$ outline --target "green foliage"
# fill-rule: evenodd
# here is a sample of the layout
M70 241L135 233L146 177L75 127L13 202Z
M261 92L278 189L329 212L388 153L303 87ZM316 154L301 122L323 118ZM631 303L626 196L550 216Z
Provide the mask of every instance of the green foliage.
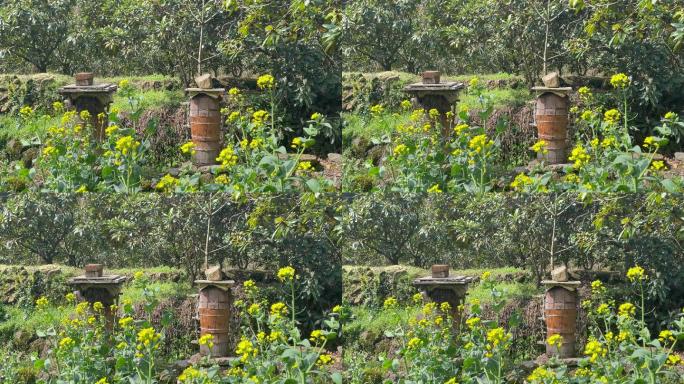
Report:
M416 41L415 37L422 26L418 16L421 10L419 5L421 1L414 0L390 1L364 0L350 2L345 9L346 25L344 47L346 57L361 57L366 61L371 61L379 65L381 69L387 71L392 70L393 65L413 53L411 49L421 45L421 41ZM382 38L385 36L391 36L391 38ZM415 59L414 56L407 59Z
M169 266L184 270L184 278L191 280L198 278L206 265L221 264L226 268L274 270L283 265L294 265L300 276L298 306L307 309L300 320L304 326L312 327L322 314L342 300L342 279L338 224L339 197L313 194L289 195L265 195L239 201L227 194L197 194L166 197L159 194L128 195L124 200L118 194L52 194L36 195L27 193L3 197L0 207L0 228L1 237L0 262L15 264L59 263L77 267L90 263L105 263L108 268Z
M343 250L345 264L362 265L406 264L426 268L433 264L448 264L454 269L514 266L530 272L534 281L541 281L553 266L563 265L588 270L599 267L619 271L638 263L661 274L651 280L647 294L650 305L659 310L651 317L659 322L670 318L684 303L682 290L674 282L680 280L684 270L677 267L684 254L681 244L683 232L680 196L654 193L646 195L588 195L584 197L572 194L516 195L488 194L477 198L469 195L435 196L414 196L386 195L383 199L376 195L355 197L340 222L345 234Z
M235 351L239 358L232 361L230 369L223 376L219 371L219 367L215 365L207 370L188 367L178 379L186 383L252 383L256 378L263 383L279 383L284 379L292 382L331 383L342 383L340 373L332 373L329 366L334 363L333 356L325 350L328 345L334 341L340 326L338 313L331 313L320 329L313 330L308 338L300 332L295 321L297 310L295 302L297 279L296 271L290 267L291 274L282 274L289 269L284 268L277 272L283 292L283 301L271 303L264 300L254 282L250 280L244 283L247 294L247 300L236 303L241 312L243 321L242 338ZM208 346L211 351L211 340Z
M230 0L226 4L229 14L235 17L235 31L220 44L225 55L247 61L254 70L272 74L278 82L275 98L278 110L287 112L283 117L283 128L279 133L286 136L286 141L302 135L300 125L309 118L313 111L332 116L339 112L341 91L341 73L339 56L337 50L341 36L339 3L333 0L318 0L314 1L294 0L275 3L243 2ZM321 153L340 148L340 133L338 125L332 124L337 128L321 131L326 140L319 142Z
M15 55L32 64L40 72L47 72L48 66L54 63L55 52L66 45L65 37L69 31L73 8L76 2L72 0L49 1L45 0L14 0L4 2L0 15L0 51L5 55Z
M677 46L676 33L676 21L681 22L681 7L671 2L650 2L630 0L613 3L607 1L600 0L577 3L574 7L576 14L583 20L583 31L568 42L572 54L584 61L589 68L600 68L607 72L623 72L631 75L634 83L628 94L631 104L638 105L642 112L637 123L642 132L648 129L652 119L663 115L674 107L682 104L681 88L684 77L679 69L684 61L684 53L681 49L673 50Z
M230 93L235 110L225 110L229 130L225 141L226 145L216 159L220 164L207 179L189 163L184 164L180 177L155 175L150 152L151 142L156 139L158 120L148 119L143 127L142 117L147 99L127 80L121 80L119 96L128 113L114 107L108 115L91 117L86 110L77 115L74 110L64 112L61 102L54 102L53 109L61 118L58 124L47 129L40 154L33 164L20 164L7 170L8 175L0 177L18 181L1 188L21 189L14 184L46 192L72 192L83 193L88 191L133 193L154 188L162 192L225 192L233 194L237 198L246 193L309 191L319 193L333 190L331 181L319 174L310 161L302 161L302 155L317 143L314 138L334 128L321 114L316 113L309 118L301 136L294 137L287 146L282 144L282 126L278 116L282 116L276 105L275 94L275 79L269 75L263 75L273 83L263 89L268 93L269 110L255 110L246 104L239 90L233 88ZM194 143L189 142L181 146L177 154L195 155ZM30 106L21 110L23 120L34 121L36 113ZM40 121L44 125L52 119L45 115ZM104 126L104 133L99 130L99 126ZM30 170L25 167L35 165Z
M373 338L378 331L393 343L394 347L378 354L381 366L367 366L356 363L356 359L367 357L367 352L376 353L370 346L359 343L346 352L345 360L350 362L346 375L351 383L367 383L369 375L375 378L372 382L414 383L418 382L461 383L477 383L485 381L492 383L522 382L513 345L520 340L513 338L514 331L522 324L520 313L511 315L505 325L499 318L506 301L507 293L485 272L481 278L480 288L489 298L494 314L486 316L479 298L470 298L466 304L454 310L446 303L424 302L420 294L408 302L399 302L393 298L385 300L384 309L369 316L366 308L359 308L356 312L360 317L353 321L368 326L365 336ZM662 326L656 336L651 334L645 323L644 285L650 278L649 271L639 277L632 272L635 268L626 273L632 285L630 290L631 299L641 300L641 304L624 304L618 309L614 301L609 301L599 281L593 284L594 297L583 304L590 313L589 341L582 351L578 369L571 370L555 356L528 375L525 382L536 383L585 383L618 380L652 383L677 383L679 378L678 367L680 359L673 352L676 344L684 335L684 322L681 311L673 320ZM560 347L565 341L558 335L548 335L547 343Z

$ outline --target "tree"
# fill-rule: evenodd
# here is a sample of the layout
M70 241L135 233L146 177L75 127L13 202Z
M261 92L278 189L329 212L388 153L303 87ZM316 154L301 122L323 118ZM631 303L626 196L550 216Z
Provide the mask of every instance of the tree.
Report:
M393 265L397 265L402 262L411 261L408 251L411 247L411 243L421 230L420 212L422 207L422 197L415 197L395 196L395 198L372 196L359 196L349 207L348 212L344 215L341 225L343 229L345 244L343 248L347 254L360 253L367 264L373 260L370 256L381 257L386 262Z
M378 64L383 70L388 71L392 69L394 64L400 60L404 49L409 45L412 37L419 29L430 28L429 24L423 23L418 18L418 11L421 6L421 0L357 0L351 2L345 11L345 51L346 56L359 55Z
M0 232L6 248L10 249L16 247L30 255L37 256L44 264L50 264L59 261L58 257L70 254L68 238L71 234L76 224L75 220L77 197L73 195L69 197L58 195L45 195L21 194L12 199L2 206L0 213Z
M39 72L46 72L55 61L55 53L69 37L70 28L75 0L8 0L3 2L0 11L0 50L10 55L14 55L34 65Z

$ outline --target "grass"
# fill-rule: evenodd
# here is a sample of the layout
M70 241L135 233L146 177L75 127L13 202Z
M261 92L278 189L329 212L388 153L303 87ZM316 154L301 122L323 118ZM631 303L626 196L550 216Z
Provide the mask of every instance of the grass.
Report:
M6 269L11 268L21 267L25 269L29 272L49 270L58 268L63 273L69 276L75 276L83 274L83 270L80 268L73 267L56 264L34 265L14 265L0 264L0 272L4 272ZM155 267L145 267L144 271L146 275L165 273L182 273L182 270L167 266L159 266ZM130 276L134 275L137 272L143 270L143 268L127 268L107 269L105 265L105 274L114 274Z
M350 340L359 340L362 333L367 332L371 337L364 338L367 342L383 335L385 331L393 331L403 324L407 324L410 318L414 318L421 310L417 307L402 307L389 311L381 309L379 310L366 307L352 307L353 320L344 326L344 337Z
M39 330L46 330L54 326L55 323L74 312L73 308L50 306L39 312L18 307L10 306L5 306L3 309L5 313L5 320L0 323L0 339L6 339L13 336L17 331L26 332L30 335L34 334Z
M385 135L389 135L396 129L397 125L409 123L410 112L404 112L397 114L390 111L379 116L373 118L369 116L353 113L342 113L345 124L343 131L343 141L348 147L354 138L362 138L366 140L380 139ZM486 95L490 96L494 109L513 108L523 107L532 97L528 89L504 87L487 90ZM460 100L456 106L457 111L465 107L472 111L483 109L477 96L470 94L465 90L460 95ZM515 76L507 74L492 74L490 75L477 75L481 80L488 80L510 79ZM394 72L375 74L368 74L386 76L392 74L400 77L401 81L412 75ZM452 78L452 80L465 81L473 76L464 76ZM416 82L419 77L415 77Z
M494 285L498 290L504 292L503 297L504 299L523 298L530 298L535 295L541 293L535 284L531 283L501 282ZM485 289L478 283L468 290L468 299L473 300L477 299L482 303L490 303L492 300L490 291Z
M349 340L376 339L383 335L385 331L393 331L403 324L407 324L409 319L414 318L419 314L420 308L416 306L401 306L408 303L400 303L400 308L389 310L372 308L365 306L358 306L352 307L353 320L346 324L344 329L345 335ZM539 288L533 283L499 282L494 285L498 290L504 292L502 298L506 300L517 298L530 298L540 293ZM484 305L491 303L492 299L490 291L477 283L469 286L467 300L477 299ZM493 279L504 276L524 272L519 269L510 267L508 268L487 269L492 275ZM451 271L453 275L480 276L486 269L468 269L468 270ZM410 276L423 276L428 275L428 271L413 267L405 267ZM358 267L345 266L343 270L348 271ZM368 337L360 337L365 331ZM381 267L373 268L379 272Z
M32 308L25 308L13 306L0 306L0 314L4 313L4 320L0 322L0 340L10 340L19 331L26 335L33 335L38 331L44 331L53 327L60 321L74 314L74 307L59 305L52 303L40 312ZM170 282L150 282L145 288L154 291L158 300L162 301L169 298L185 296L191 292L192 288L189 282L176 283ZM144 301L143 288L129 283L123 288L120 301L129 300L135 305ZM162 267L159 271L167 270ZM22 340L15 340L16 343ZM119 269L119 273L124 271Z
M60 118L45 115L24 120L18 116L0 115L0 142L15 139L26 141L37 139L40 143L45 136L49 127L59 124Z
M0 84L4 78L5 79L16 77L23 81L30 79L38 79L50 77L54 79L56 85L61 86L70 84L74 82L73 76L56 73L26 74L0 73ZM148 81L164 81L174 79L172 77L159 74L155 74L136 76L126 76L100 77L96 72L95 77L95 83L117 83L124 79L126 79L134 83Z
M157 292L157 299L162 300L174 297L182 297L187 295L192 292L192 288L189 282L180 283L166 282L153 282L144 287ZM123 290L121 297L121 301L130 300L133 304L143 302L145 298L143 294L144 288L133 285L128 285L126 289Z
M484 268L462 269L451 269L451 276L460 275L478 277L482 275L486 271L490 272L492 277L494 278L506 275L525 273L526 271L522 269L513 267L504 267L500 268ZM347 273L359 269L370 269L375 273L377 273L390 270L394 268L400 268L407 271L410 276L426 276L430 274L430 271L422 268L407 265L387 266L367 266L345 265L342 270Z
M504 108L509 107L513 108L522 106L528 101L532 99L529 90L522 88L515 89L509 88L496 88L498 89L487 90L486 94L492 97L492 101L494 108ZM465 106L472 110L482 109L478 99L475 95L470 95L466 92L461 94L461 99L458 104L456 109L459 110Z
M7 141L14 139L25 140L36 140L41 143L45 138L49 127L60 125L60 117L44 115L37 113L35 117L24 119L15 115L0 115L0 142ZM171 91L163 90L136 91L135 97L140 97L140 108L146 110L179 106L185 97L182 90ZM131 112L132 108L127 99L115 94L112 108L116 108L123 113Z
M175 91L159 90L151 90L147 91L139 91L133 96L140 98L140 107L144 110L168 107L179 106L180 104L185 98L183 91L179 90ZM131 112L132 109L128 99L115 94L114 101L111 107L123 112Z
M470 80L474 77L478 77L481 81L500 80L510 80L514 79L519 80L524 80L520 76L507 73L490 73L488 74L472 74L450 75L441 74L442 81L468 82ZM387 71L383 72L369 72L363 74L368 78L376 77L382 79L393 77L398 77L400 82L417 82L422 78L418 75L405 72L395 71ZM347 75L354 72L346 72L342 75Z

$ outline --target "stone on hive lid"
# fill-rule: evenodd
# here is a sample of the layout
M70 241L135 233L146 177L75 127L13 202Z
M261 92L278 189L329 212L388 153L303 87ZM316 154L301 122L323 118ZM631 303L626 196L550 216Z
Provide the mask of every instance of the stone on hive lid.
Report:
M434 278L445 278L449 277L449 266L447 265L433 265L431 269L433 279Z
M196 85L197 83L198 88L205 89L211 89L213 86L213 80L211 74L202 74L204 75L197 76L195 79Z
M441 80L441 73L438 71L427 71L423 72L422 77L423 84L439 84Z
M101 264L87 264L84 269L85 269L85 275L87 278L91 278L96 277L94 278L102 277L103 275L103 265Z
M222 281L225 277L221 269L220 265L219 265L208 268L205 272L206 278L209 281Z
M556 72L552 72L542 77L542 80L545 86L551 88L556 88L560 87L560 78L558 73Z
M551 275L553 281L562 282L568 282L570 277L567 269L565 266L561 266L552 270Z
M77 86L92 86L94 82L94 74L90 72L83 72L81 73L76 73L74 76L76 83Z

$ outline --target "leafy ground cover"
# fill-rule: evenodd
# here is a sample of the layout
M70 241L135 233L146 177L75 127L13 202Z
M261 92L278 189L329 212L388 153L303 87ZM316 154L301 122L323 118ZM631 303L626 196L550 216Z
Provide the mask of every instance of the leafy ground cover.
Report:
M644 287L648 283L649 273L638 266L629 270L626 277L630 284L630 301L617 302L611 298L602 282L598 280L591 283L591 298L582 302L583 309L587 311L589 320L587 344L578 346L579 359L578 366L568 367L566 362L553 357L537 361L531 369L524 368L519 346L521 341L514 333L526 320L518 314L503 320L501 313L511 298L504 287L492 280L491 276L486 270L481 276L478 290L489 293L486 303L475 297L469 298L460 310L465 312L460 320L452 319L449 303L424 302L424 298L419 293L406 302L388 296L380 309L363 308L351 310L351 320L347 325L362 332L353 336L354 341L343 357L348 365L346 380L351 383L609 383L617 382L680 383L682 375L681 357L676 348L677 341L684 339L684 311L672 321L653 333L646 327L645 319L650 309L643 307ZM560 335L545 335L546 343L559 348L565 342Z
M164 283L153 283L143 271L136 272L119 305L111 308L116 314L115 324L106 324L102 303L76 302L76 296L70 293L56 301L51 301L43 296L34 301L25 316L30 317L34 332L41 342L42 348L29 354L18 353L16 341L0 352L5 362L0 369L0 377L6 381L39 382L140 383L174 382L191 383L236 383L275 382L279 378L286 377L293 382L342 383L341 374L333 368L336 359L330 350L338 336L340 306L333 308L328 318L307 336L301 333L295 320L299 311L295 306L299 276L293 267L285 267L278 271L277 278L280 282L279 297L272 303L252 279L243 282L244 299L235 300L235 306L241 313L242 327L234 351L237 358L230 360L230 367L222 369L208 355L176 371L175 359L187 357L188 349L177 351L187 355L179 356L167 347L183 341L187 346L196 331L182 339L173 330L173 311L165 311L159 320L157 314L159 305L167 295L183 295L187 293L187 286L177 285L171 289ZM213 335L198 337L198 344L212 351L214 347ZM20 317L18 313L10 312L11 317Z
M663 173L678 162L663 157L662 153L671 141L678 141L683 124L676 112L668 112L652 124L646 136L633 135L636 128L632 125L639 113L627 98L633 81L627 74L619 73L610 78L610 92L597 94L587 86L577 89L579 98L571 109L572 146L568 150L568 164L555 169L541 161L531 162L533 155L542 157L548 153L548 143L512 121L511 117L497 113L497 103L525 104L521 99L524 93L518 90L491 91L482 79L473 76L468 83L467 98L443 117L437 110L424 111L407 100L397 102L390 93L383 93L381 101L369 106L367 111L360 109L349 120L347 138L354 137L347 150L344 185L348 191L376 190L410 192L455 193L459 192L482 193L491 191L514 190L525 192L571 191L578 193L601 192L641 192L649 190L682 191L682 175ZM511 141L507 136L516 136L524 132L522 141ZM519 164L530 162L528 166L520 170ZM442 119L448 126L442 128Z

